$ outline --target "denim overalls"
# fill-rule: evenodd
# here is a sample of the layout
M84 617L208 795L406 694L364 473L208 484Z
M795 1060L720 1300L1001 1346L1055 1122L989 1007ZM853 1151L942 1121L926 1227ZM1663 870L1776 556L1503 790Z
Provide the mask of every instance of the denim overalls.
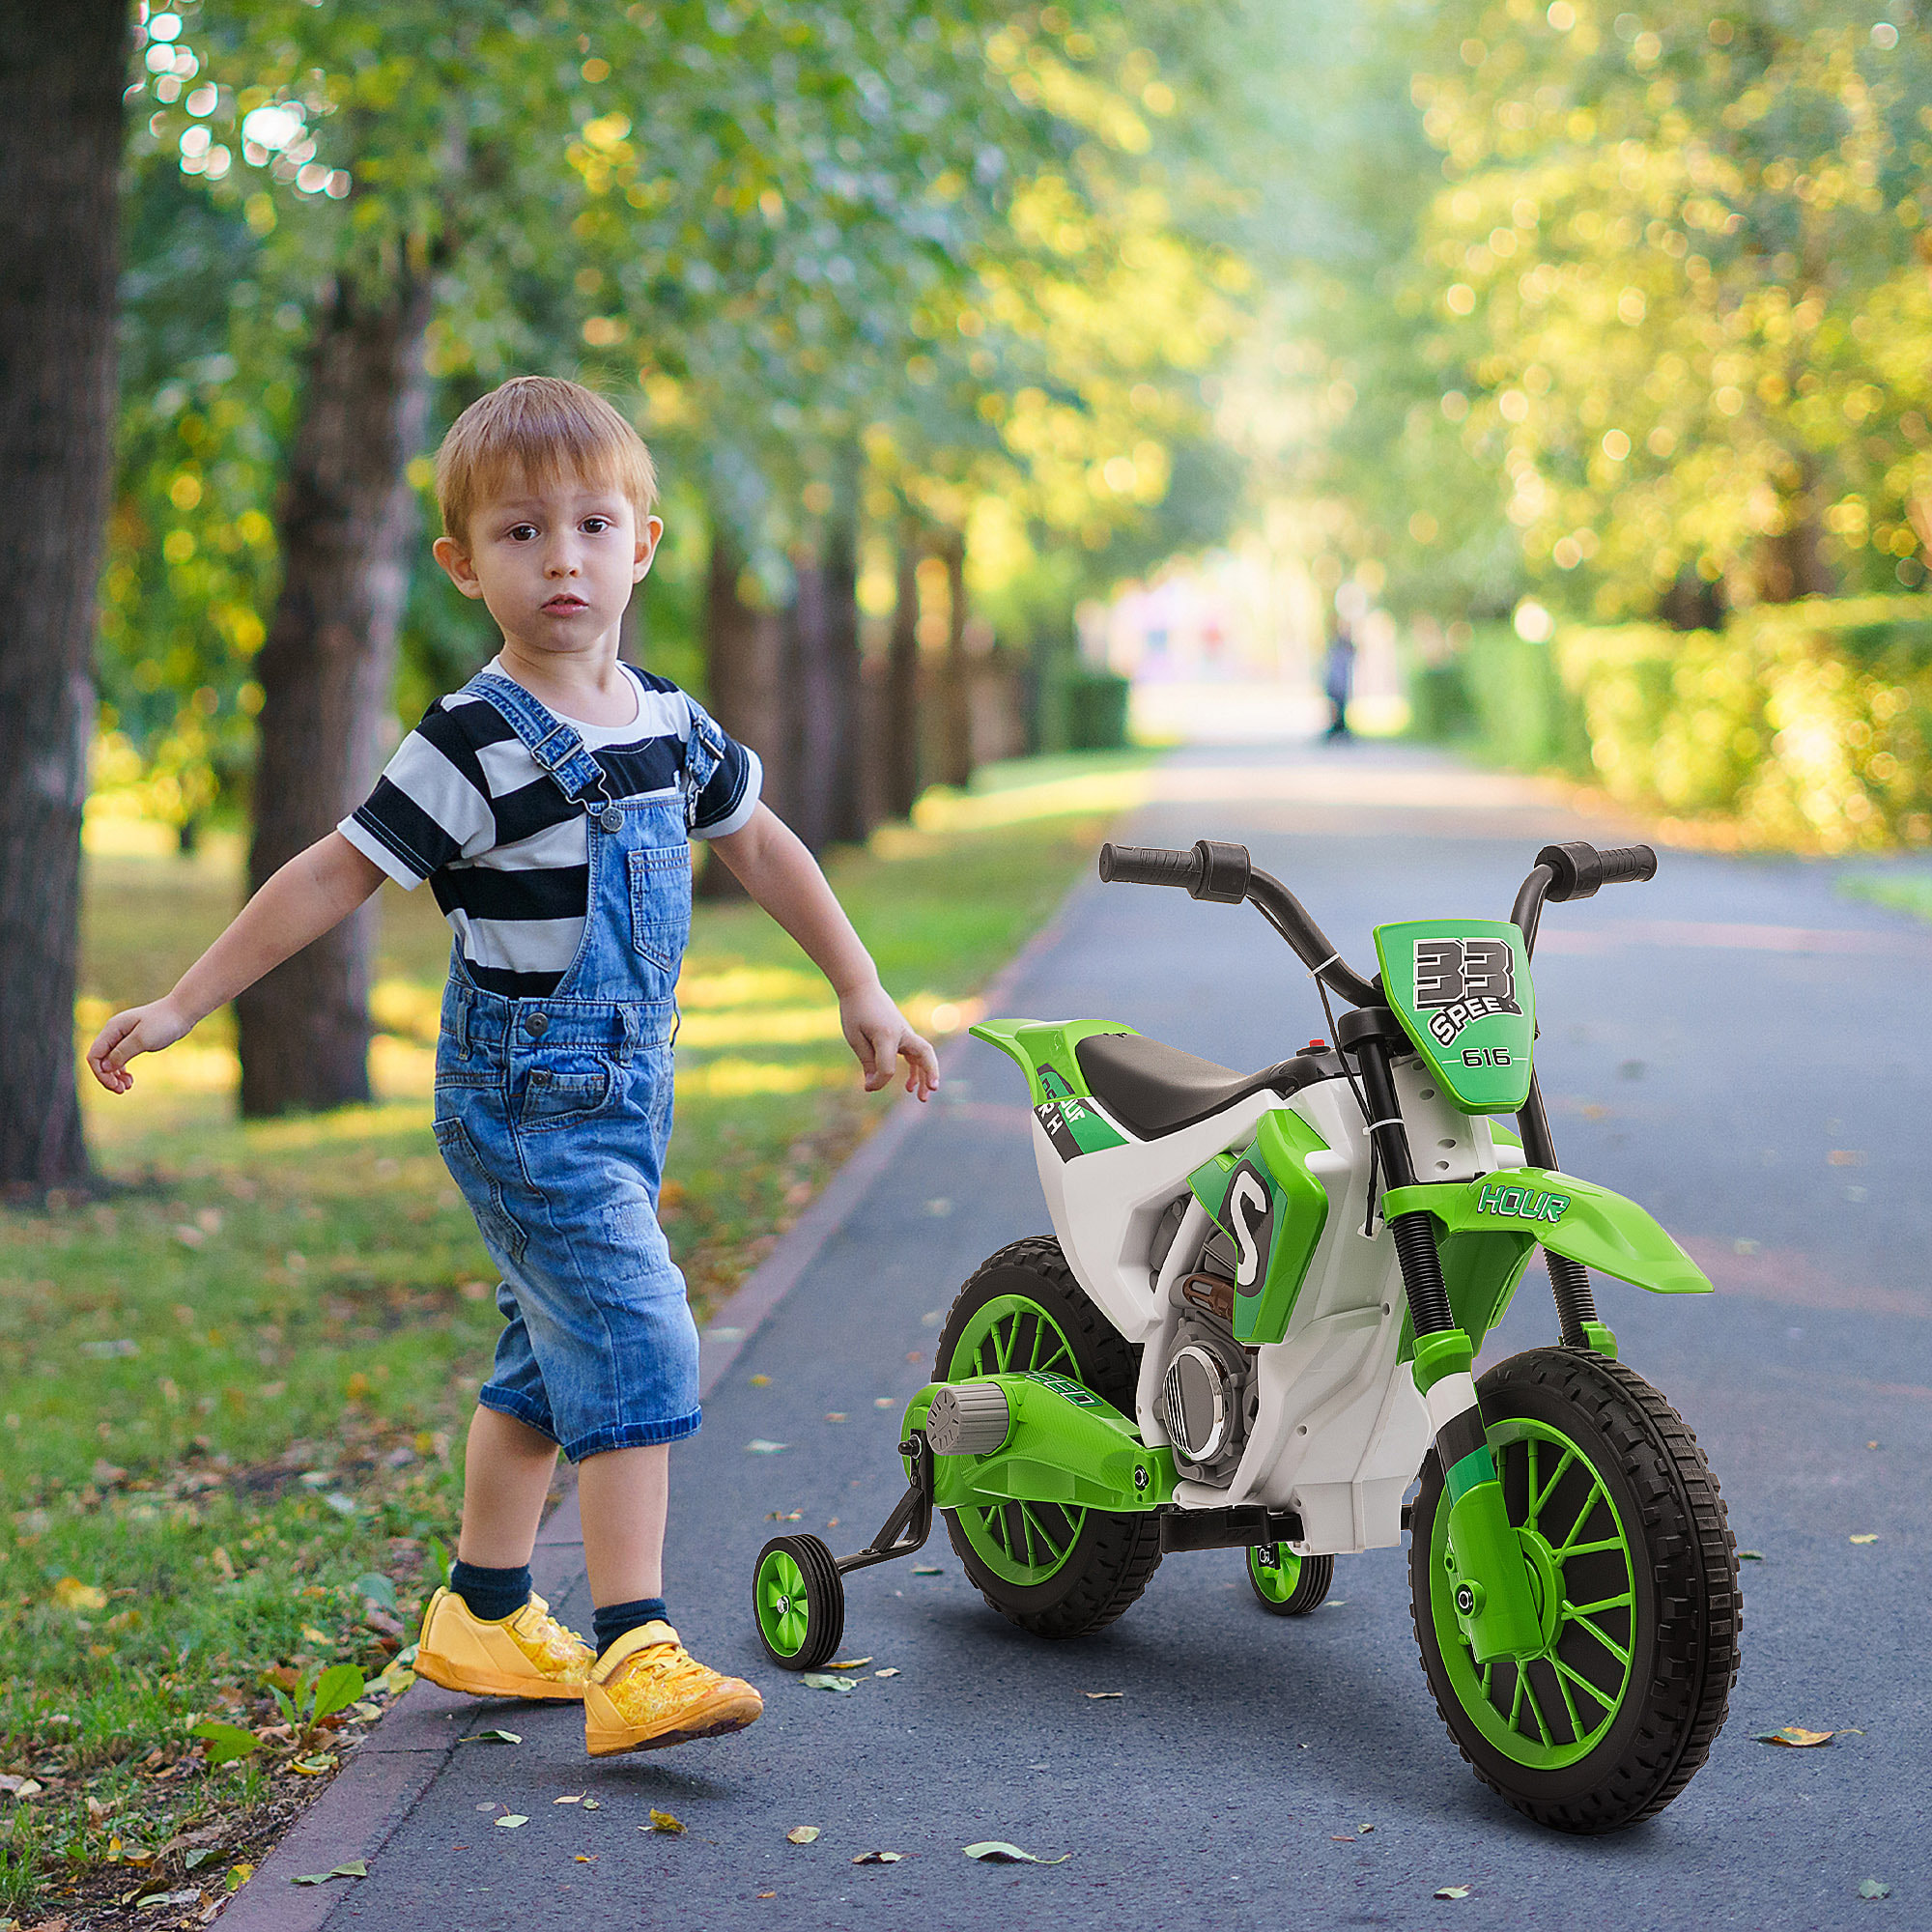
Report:
M600 768L576 732L510 678L484 670L465 688L498 711L565 797L587 810L588 893L583 934L570 968L548 998L509 998L477 988L455 947L443 1003L435 1079L435 1137L502 1278L497 1301L507 1321L479 1402L556 1440L568 1459L682 1439L699 1427L696 1328L655 1211L671 1123L674 989L691 922L690 811L724 753L700 713L688 741L682 797L611 802Z

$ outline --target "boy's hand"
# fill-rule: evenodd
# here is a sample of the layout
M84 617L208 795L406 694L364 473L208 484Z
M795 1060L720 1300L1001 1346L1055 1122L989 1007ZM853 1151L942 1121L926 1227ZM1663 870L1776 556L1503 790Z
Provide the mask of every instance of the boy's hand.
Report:
M124 1094L133 1085L133 1077L126 1070L127 1063L139 1053L157 1051L172 1045L191 1030L191 1024L167 998L118 1013L108 1020L88 1050L87 1063L98 1081L110 1092Z
M905 1088L924 1102L940 1082L933 1045L916 1033L876 980L869 985L842 996L839 1003L842 1034L862 1065L867 1092L876 1092L891 1084L898 1059L903 1055L907 1067Z

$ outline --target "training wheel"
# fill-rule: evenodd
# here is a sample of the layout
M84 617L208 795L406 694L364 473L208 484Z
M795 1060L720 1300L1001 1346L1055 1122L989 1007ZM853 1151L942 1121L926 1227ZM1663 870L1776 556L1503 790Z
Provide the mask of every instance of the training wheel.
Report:
M828 1545L813 1535L785 1535L770 1540L759 1553L753 1576L754 1619L766 1653L777 1666L795 1671L812 1670L830 1660L843 1634L844 1601L842 1581Z
M1310 1613L1323 1602L1332 1583L1334 1561L1332 1554L1301 1558L1285 1543L1251 1547L1247 1551L1246 1572L1257 1600L1264 1609L1275 1616L1295 1616Z

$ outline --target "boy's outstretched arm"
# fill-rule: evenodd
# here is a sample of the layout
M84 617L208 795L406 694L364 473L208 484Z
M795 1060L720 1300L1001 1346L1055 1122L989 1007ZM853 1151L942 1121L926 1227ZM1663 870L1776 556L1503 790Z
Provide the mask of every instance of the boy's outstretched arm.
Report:
M934 1048L910 1026L881 984L876 968L813 858L789 828L761 803L742 829L710 841L714 853L729 867L754 900L787 931L825 975L838 997L843 1036L861 1063L867 1092L890 1085L899 1057L907 1061L906 1091L925 1100L937 1087L939 1077Z
M385 874L337 833L332 832L287 863L254 895L234 921L162 999L113 1015L88 1049L87 1063L100 1084L111 1092L127 1093L134 1082L126 1065L138 1053L157 1051L179 1040L206 1016L347 917L374 894Z

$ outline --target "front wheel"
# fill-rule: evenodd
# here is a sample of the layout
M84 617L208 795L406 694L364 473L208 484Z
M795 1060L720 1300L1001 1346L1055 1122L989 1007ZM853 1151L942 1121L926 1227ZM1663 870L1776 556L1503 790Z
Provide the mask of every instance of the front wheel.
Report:
M1534 1658L1478 1665L1457 1624L1442 1472L1432 1452L1412 1517L1412 1613L1425 1670L1443 1719L1480 1778L1529 1818L1574 1833L1604 1833L1655 1814L1677 1797L1703 1763L1723 1721L1737 1666L1741 1609L1735 1547L1718 1486L1690 1429L1657 1391L1623 1365L1583 1350L1543 1349L1508 1359L1485 1375L1477 1390L1497 1473L1543 1614L1544 1646Z

